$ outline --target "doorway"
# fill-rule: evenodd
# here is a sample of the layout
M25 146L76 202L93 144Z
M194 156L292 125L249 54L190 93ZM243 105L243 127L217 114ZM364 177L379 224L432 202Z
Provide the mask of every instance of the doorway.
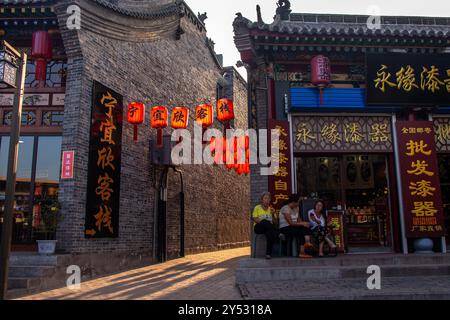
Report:
M391 252L393 247L391 220L391 213L389 179L389 165L387 156L383 155L356 154L352 155L327 156L323 157L303 157L297 158L297 184L299 193L306 199L319 199L323 200L328 210L341 211L343 215L345 243L346 251L350 253Z

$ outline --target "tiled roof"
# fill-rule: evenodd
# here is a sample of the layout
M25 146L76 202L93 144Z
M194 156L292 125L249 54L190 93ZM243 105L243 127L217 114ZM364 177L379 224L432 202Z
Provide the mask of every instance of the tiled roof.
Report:
M369 16L359 15L312 14L290 14L290 20L277 20L270 24L258 22L252 22L244 18L237 18L236 23L240 23L241 27L246 24L248 29L255 29L265 31L276 32L300 35L387 35L410 36L441 37L450 37L450 18L444 17L415 17L387 16L381 17L381 28L377 29L372 29L368 27Z
M180 7L176 1L165 1L165 4L160 5L156 4L156 1L149 0L147 1L123 1L101 0L91 0L101 5L124 15L140 19L153 19L180 13ZM157 1L160 3L162 1Z

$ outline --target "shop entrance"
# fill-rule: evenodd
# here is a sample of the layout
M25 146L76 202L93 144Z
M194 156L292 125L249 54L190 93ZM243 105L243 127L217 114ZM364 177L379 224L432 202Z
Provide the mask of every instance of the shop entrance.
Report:
M439 162L439 166L441 182L442 193L443 201L443 206L445 217L446 237L448 248L450 248L450 154L443 154L438 156Z
M389 165L387 156L380 155L356 154L325 157L305 157L297 158L297 180L298 192L304 197L310 200L319 198L325 201L326 210L341 211L344 217L344 229L345 245L348 253L385 252L392 252L391 211L389 192ZM306 203L313 203L306 199Z

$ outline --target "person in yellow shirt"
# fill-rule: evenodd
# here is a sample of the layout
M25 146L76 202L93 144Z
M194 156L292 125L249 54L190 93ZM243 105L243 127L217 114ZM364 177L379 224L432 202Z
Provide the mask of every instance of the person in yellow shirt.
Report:
M271 207L271 193L264 193L261 198L261 203L255 207L252 216L254 223L255 223L254 228L255 233L261 235L265 235L267 240L266 255L266 259L271 259L273 245L279 237L279 232L277 227L276 227L274 215L275 211L273 207Z

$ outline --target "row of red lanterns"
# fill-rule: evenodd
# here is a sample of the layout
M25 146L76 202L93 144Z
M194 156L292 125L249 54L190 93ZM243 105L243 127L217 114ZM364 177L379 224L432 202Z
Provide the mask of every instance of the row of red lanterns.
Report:
M169 114L167 106L155 106L151 108L151 127L158 130L158 145L162 145L162 131L169 126ZM145 104L138 102L131 102L128 107L128 123L134 125L134 140L137 141L138 135L138 125L144 124L145 114ZM209 128L213 123L214 116L213 112L213 108L211 104L202 104L195 107L195 118L197 123L201 125L203 129ZM190 109L186 107L175 107L172 109L171 120L171 127L174 129L186 129L188 126ZM223 123L228 123L234 119L234 108L233 101L229 99L220 99L217 103L217 119Z
M224 137L222 138L221 145L215 138L211 139L210 148L215 164L218 165L222 163L225 164L228 170L234 170L240 175L244 174L247 175L250 173L250 155L249 136L245 136L243 137L234 137L230 140ZM245 163L240 164L239 161L242 157L242 152L245 152ZM242 146L244 146L244 150L242 150ZM222 149L221 152L218 150Z

